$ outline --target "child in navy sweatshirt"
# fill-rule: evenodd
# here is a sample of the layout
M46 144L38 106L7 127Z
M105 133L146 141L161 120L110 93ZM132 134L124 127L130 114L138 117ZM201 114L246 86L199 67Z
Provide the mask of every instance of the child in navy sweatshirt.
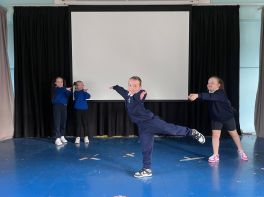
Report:
M55 144L58 146L62 145L63 143L67 143L67 141L64 136L65 134L66 127L67 113L67 108L68 98L71 93L71 88L66 88L65 85L66 85L65 80L61 77L57 77L54 81L52 85L53 86L52 90L52 94L53 114L53 121L54 133L56 137Z
M75 144L79 144L80 142L80 137L83 137L84 135L84 141L85 143L89 143L88 132L88 108L88 104L87 99L91 98L90 97L90 95L87 91L87 89L84 89L84 85L82 81L78 81L74 83L75 87L74 96L74 105L76 120L77 132L77 136L75 142ZM83 129L83 133L82 135L82 131Z
M164 134L182 136L192 136L196 139L201 143L205 143L205 139L203 135L194 129L192 129L185 127L165 122L158 117L153 114L150 110L145 109L144 105L144 101L147 94L145 90L141 90L141 80L138 76L134 76L129 79L128 84L128 90L125 90L124 88L117 85L110 88L117 91L125 100L125 104L127 112L132 122L137 124L139 131L139 135L141 146L142 153L143 157L143 168L134 174L134 177L140 178L143 177L148 177L152 176L151 163L151 158L153 146L154 138L154 134Z
M207 86L209 93L190 94L189 97L190 100L193 101L197 99L209 102L209 113L211 120L212 133L212 137L213 155L207 160L210 162L219 162L219 141L221 133L222 128L224 127L228 130L236 145L238 149L238 152L242 160L248 160L247 154L243 151L239 136L236 129L236 125L234 117L234 111L229 100L226 95L224 89L224 84L223 80L216 76L214 76L209 78Z

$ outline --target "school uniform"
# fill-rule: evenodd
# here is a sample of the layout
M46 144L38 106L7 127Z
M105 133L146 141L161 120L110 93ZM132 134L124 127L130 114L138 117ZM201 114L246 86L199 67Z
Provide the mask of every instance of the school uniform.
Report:
M54 91L53 94L54 94L52 99L53 109L53 131L56 137L57 138L61 138L59 137L64 136L66 130L67 112L68 97L70 96L71 92L69 91L64 87L55 87L53 91Z
M209 111L209 115L211 120L211 124L212 130L220 130L224 127L229 131L237 130L236 129L236 123L234 117L234 109L231 105L231 103L227 97L224 90L219 89L214 92L210 93L199 93L198 95L198 99L201 100L208 101L209 103L209 108L208 106Z
M129 95L129 92L122 87L117 85L112 88L117 91L125 100L125 104L128 115L133 123L137 124L139 131L139 135L141 146L143 158L143 168L147 169L151 169L151 157L153 148L154 136L156 134L164 134L182 136L192 136L192 129L185 127L165 122L165 121L160 119L159 117L154 115L150 110L145 109L144 105L144 101L146 96L141 100L140 95L143 91L142 89L137 93L133 95Z
M77 136L79 137L88 136L88 104L87 99L89 99L91 95L83 90L77 91L77 89L74 93L74 105L76 121L76 126ZM84 131L82 134L82 130Z

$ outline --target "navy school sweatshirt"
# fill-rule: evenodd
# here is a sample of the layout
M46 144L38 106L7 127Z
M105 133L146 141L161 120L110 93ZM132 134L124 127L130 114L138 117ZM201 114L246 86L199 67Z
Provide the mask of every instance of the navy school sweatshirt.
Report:
M128 91L124 89L124 88L117 85L112 87L114 88L113 89L117 91L125 100L125 104L127 112L130 118L133 123L140 123L144 121L152 119L154 116L154 114L149 110L145 109L144 105L144 101L146 97L146 94L145 96L141 101L140 96L140 94L145 90L141 90L137 93L131 96Z
M234 109L231 105L231 103L227 97L224 91L219 89L220 90L217 90L213 93L199 93L198 99L206 101L210 102L209 103L209 113L211 120L215 121L219 121L221 122L226 121L234 117Z
M52 100L52 104L62 104L66 106L68 102L68 98L71 93L71 91L69 91L64 87L55 87L53 91L54 91L53 94L54 94Z
M75 90L74 95L74 100L75 98L74 105L74 109L83 110L87 110L88 108L88 104L87 99L91 98L90 97L90 94L84 91L85 90L81 90L79 91Z

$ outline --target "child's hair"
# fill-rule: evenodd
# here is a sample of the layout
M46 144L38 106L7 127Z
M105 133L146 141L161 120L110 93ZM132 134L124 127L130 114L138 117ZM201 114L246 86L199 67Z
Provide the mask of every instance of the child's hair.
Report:
M57 76L57 77L53 79L52 83L52 87L56 87L55 83L58 78L59 80L59 78L63 80L63 87L66 87L66 81L63 77Z
M141 78L137 76L133 76L128 79L130 79L139 81L141 87L142 82Z
M77 86L79 82L80 83L84 83L83 82L79 80L77 81L76 81L72 84L75 86Z
M209 78L215 78L218 82L220 85L219 89L221 90L225 90L224 86L224 82L220 77L216 76L212 76Z
M63 87L66 87L66 80L62 77L58 76L52 80L51 91L51 98L53 99L55 91L56 86L55 83L58 78L62 79L63 81Z

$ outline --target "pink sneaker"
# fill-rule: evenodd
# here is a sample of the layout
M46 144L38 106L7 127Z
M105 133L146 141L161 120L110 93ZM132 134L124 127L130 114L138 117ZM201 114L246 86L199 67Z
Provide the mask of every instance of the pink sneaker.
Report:
M241 159L245 161L248 161L248 158L246 154L243 150L237 152L239 153Z
M213 156L209 157L208 162L212 163L219 162L219 155L211 155Z

